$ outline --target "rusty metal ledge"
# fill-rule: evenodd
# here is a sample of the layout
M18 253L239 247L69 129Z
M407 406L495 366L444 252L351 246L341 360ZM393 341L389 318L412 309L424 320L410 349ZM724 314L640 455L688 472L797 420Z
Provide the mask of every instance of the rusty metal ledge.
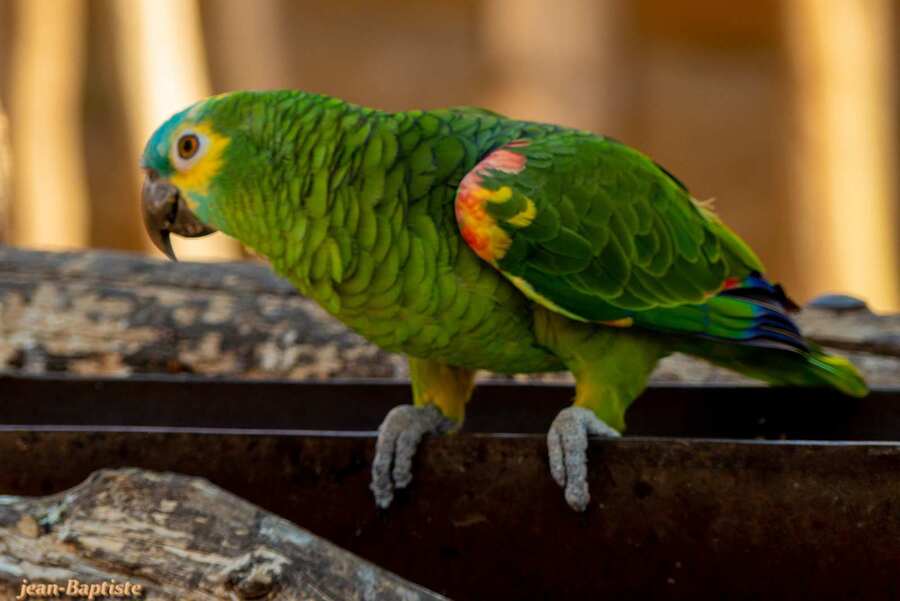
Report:
M594 442L590 450L591 505L584 515L570 511L548 473L544 439L538 435L462 435L426 441L418 456L413 485L386 511L376 510L367 487L373 443L371 436L313 436L124 432L0 432L0 492L38 495L72 486L100 467L133 466L200 476L402 576L457 599L589 599L610 596L674 598L890 598L898 589L897 564L900 552L900 447L886 444L751 442L627 438L618 442Z
M137 382L8 378L0 380L0 420L7 424L0 434L0 494L41 495L72 486L98 468L129 466L201 476L404 577L456 599L515 599L672 598L817 599L892 598L900 594L900 446L884 442L816 442L627 437L617 442L593 441L590 450L591 505L585 515L569 511L548 472L544 436L537 434L572 393L565 387L486 386L472 407L472 420L486 427L499 424L510 410L539 415L513 420L512 435L464 434L425 441L417 459L414 484L386 512L375 509L368 488L373 438L362 432L310 432L347 418L358 430L371 430L388 407L405 399L405 388L392 384L299 385L280 383L217 383L166 379ZM780 436L786 432L836 439L840 433L900 437L898 392L884 390L860 402L820 393L758 389L654 389L637 403L630 417L633 428L660 435L677 431L706 435Z

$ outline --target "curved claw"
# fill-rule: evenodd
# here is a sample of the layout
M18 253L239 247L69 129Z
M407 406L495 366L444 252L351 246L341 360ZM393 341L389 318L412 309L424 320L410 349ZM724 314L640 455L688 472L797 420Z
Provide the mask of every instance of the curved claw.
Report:
M619 433L601 420L590 410L582 407L572 406L561 411L554 420L547 435L549 460L552 477L564 489L566 502L576 511L584 511L590 499L587 481L587 457L588 435L610 438L620 437Z
M437 407L432 405L424 406L401 405L391 410L387 415L379 428L375 456L372 466L372 481L370 486L378 506L384 508L388 507L393 499L395 489L405 488L412 480L412 461L419 443L425 434L447 432L454 426L454 422L443 415Z

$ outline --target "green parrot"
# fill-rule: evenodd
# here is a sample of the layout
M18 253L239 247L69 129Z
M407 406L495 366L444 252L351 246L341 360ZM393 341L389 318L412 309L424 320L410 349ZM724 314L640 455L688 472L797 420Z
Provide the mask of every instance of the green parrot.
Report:
M514 120L484 109L467 107L390 113L357 106L334 98L297 91L234 92L200 101L167 120L151 137L142 156L144 220L153 242L174 260L169 234L197 236L221 230L267 258L276 271L342 322L383 349L407 355L414 403L390 410L379 430L370 484L378 505L388 507L397 489L409 485L414 451L424 434L452 432L461 426L477 369L509 374L569 370L576 379L574 403L556 416L547 436L551 471L571 508L584 511L589 501L586 452L589 436L616 437L624 429L626 408L641 394L658 360L678 350L772 384L833 387L853 397L867 394L866 382L848 360L827 354L803 336L787 313L796 308L779 286L766 281L759 257L675 177L641 153L609 137L550 124Z

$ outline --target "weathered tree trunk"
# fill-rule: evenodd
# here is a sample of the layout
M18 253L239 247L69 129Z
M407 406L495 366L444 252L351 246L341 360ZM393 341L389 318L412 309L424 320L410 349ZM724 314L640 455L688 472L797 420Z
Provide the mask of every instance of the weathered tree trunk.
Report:
M278 517L232 495L202 479L172 474L125 469L100 471L73 489L45 498L0 497L0 598L10 599L19 594L23 582L66 585L71 578L87 585L113 580L142 586L146 600L287 599L332 600L374 599L435 600L444 598L395 576Z
M184 372L211 375L303 378L340 376L399 376L403 363L346 330L313 303L297 295L291 286L274 276L266 266L250 263L213 264L173 263L128 254L104 252L68 253L40 253L0 247L0 369L16 369L31 373L66 371L84 375L118 375Z
M69 372L85 375L188 372L199 374L300 379L339 377L401 377L406 373L403 358L384 352L343 327L311 301L300 297L288 283L276 277L266 266L249 262L216 264L171 263L123 253L101 252L69 253L40 253L0 247L0 369L20 370L28 373ZM900 316L877 316L860 303L853 308L809 308L798 316L802 329L815 341L849 356L862 368L871 384L896 384L900 366ZM664 360L653 378L657 382L705 383L748 382L739 376L681 355ZM547 376L559 380L567 375Z

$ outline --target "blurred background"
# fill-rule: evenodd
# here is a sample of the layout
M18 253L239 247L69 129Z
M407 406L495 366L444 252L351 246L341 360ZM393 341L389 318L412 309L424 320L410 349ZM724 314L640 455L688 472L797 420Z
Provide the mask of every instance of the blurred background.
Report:
M762 0L730 3L713 0L239 0L0 0L0 243L45 249L106 248L154 253L140 221L138 156L148 135L165 117L202 96L240 88L301 88L388 110L471 104L487 107L514 117L556 122L611 135L649 154L688 184L697 199L714 198L718 213L757 249L773 275L801 302L823 292L848 292L865 299L877 310L900 310L900 172L897 168L900 55L900 8L895 0ZM179 242L179 255L218 260L243 256L239 246L219 235L205 239Z

